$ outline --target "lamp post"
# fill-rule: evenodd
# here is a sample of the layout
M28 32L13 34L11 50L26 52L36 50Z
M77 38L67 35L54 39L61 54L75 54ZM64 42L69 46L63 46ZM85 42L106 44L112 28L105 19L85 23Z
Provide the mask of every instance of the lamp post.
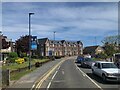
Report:
M1 52L2 48L2 32L0 30L0 44L1 42L0 47L0 61L2 61L2 50Z
M31 69L31 15L34 15L34 13L29 13L29 69Z
M55 35L56 31L54 31L54 61L55 59Z

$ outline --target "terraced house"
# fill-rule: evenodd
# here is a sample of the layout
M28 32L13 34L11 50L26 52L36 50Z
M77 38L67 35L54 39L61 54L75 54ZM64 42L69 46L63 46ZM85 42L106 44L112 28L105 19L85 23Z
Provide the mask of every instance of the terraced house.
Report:
M83 54L83 43L80 41L68 41L62 40L58 41L50 40L47 38L41 38L43 39L38 39L38 52L39 56L53 56L51 55L60 56L67 56L78 55Z

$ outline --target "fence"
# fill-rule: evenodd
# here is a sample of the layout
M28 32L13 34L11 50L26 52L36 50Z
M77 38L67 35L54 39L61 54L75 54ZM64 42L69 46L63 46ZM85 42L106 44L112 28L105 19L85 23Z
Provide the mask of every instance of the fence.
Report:
M12 71L8 70L2 70L2 84L3 88L10 85L10 75L13 74L27 70L28 70L28 65L27 67L16 69L18 70L10 70ZM31 68L35 67L39 67L43 65L41 64L44 64L50 61L49 59L48 61L42 62L39 63L39 66L36 66L36 64L31 65Z

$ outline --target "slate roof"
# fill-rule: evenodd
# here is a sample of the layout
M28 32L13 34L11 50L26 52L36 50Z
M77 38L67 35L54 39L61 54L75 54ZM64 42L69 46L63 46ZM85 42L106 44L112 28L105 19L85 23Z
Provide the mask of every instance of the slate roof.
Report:
M45 44L48 39L49 38L41 38L43 39L38 39L38 43L41 44Z
M83 52L86 54L86 53L89 54L87 53L91 54L89 53L94 53L95 51L99 46L99 45L95 46L89 46L84 48Z

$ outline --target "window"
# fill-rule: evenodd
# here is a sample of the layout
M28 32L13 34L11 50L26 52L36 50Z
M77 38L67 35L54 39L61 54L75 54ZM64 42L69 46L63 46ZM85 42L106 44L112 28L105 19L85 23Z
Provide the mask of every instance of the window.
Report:
M98 67L98 63L94 63L96 64L93 66Z
M102 63L102 68L117 68L117 66L115 64L111 63Z
M98 68L102 68L100 66L100 63L98 63Z

